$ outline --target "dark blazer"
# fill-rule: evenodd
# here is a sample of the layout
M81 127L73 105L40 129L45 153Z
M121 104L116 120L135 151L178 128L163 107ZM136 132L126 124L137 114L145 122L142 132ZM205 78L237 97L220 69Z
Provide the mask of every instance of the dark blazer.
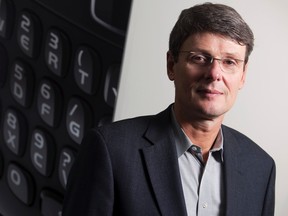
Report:
M109 215L132 216L155 216L159 215L168 216L187 216L179 171L178 160L172 130L170 114L170 107L157 115L136 118L117 122L91 131L83 141L81 149L69 178L63 211L63 216L102 216ZM272 158L251 140L242 134L226 126L222 126L224 141L224 162L226 205L226 216L274 216L275 163Z

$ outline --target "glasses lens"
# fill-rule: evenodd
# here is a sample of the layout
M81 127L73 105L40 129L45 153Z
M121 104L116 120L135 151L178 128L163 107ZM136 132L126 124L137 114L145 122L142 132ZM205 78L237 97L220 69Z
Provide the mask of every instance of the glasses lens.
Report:
M239 67L239 61L235 60L237 59L229 58L224 58L222 59L217 59L223 72L227 72L232 73L236 71Z

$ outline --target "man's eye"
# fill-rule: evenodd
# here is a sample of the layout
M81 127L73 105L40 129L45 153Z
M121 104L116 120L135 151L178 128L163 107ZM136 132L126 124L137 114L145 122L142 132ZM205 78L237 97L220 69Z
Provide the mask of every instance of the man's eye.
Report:
M237 66L237 61L235 59L225 58L227 59L223 59L222 62L224 65L231 66Z
M205 64L209 61L207 57L203 55L194 55L196 54L189 56L189 61L197 64Z

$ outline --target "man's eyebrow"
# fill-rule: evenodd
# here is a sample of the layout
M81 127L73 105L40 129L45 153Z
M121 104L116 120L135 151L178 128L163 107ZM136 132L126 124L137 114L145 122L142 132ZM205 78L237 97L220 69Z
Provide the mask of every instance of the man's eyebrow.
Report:
M237 52L229 51L225 52L223 52L222 51L221 56L227 56L225 57L229 56L237 59L241 59L241 54ZM210 50L203 48L195 48L188 51L193 51L201 53L206 55L215 56L213 55L212 55Z

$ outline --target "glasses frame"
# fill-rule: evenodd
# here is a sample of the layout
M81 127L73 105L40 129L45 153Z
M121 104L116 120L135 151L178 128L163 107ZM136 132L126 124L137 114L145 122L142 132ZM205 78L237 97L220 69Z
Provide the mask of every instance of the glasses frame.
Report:
M235 70L231 71L233 70L230 71L226 69L225 68L223 65L225 60L232 60L236 62L237 64L245 62L245 60L244 59L230 58L218 58L211 56L213 55L202 53L203 52L189 51L183 50L178 52L179 54L181 53L198 54L203 56L207 58L208 62L201 64L202 63L192 62L196 65L203 66L209 66L216 60L217 60L222 71L227 73L228 72L232 73L236 71Z

